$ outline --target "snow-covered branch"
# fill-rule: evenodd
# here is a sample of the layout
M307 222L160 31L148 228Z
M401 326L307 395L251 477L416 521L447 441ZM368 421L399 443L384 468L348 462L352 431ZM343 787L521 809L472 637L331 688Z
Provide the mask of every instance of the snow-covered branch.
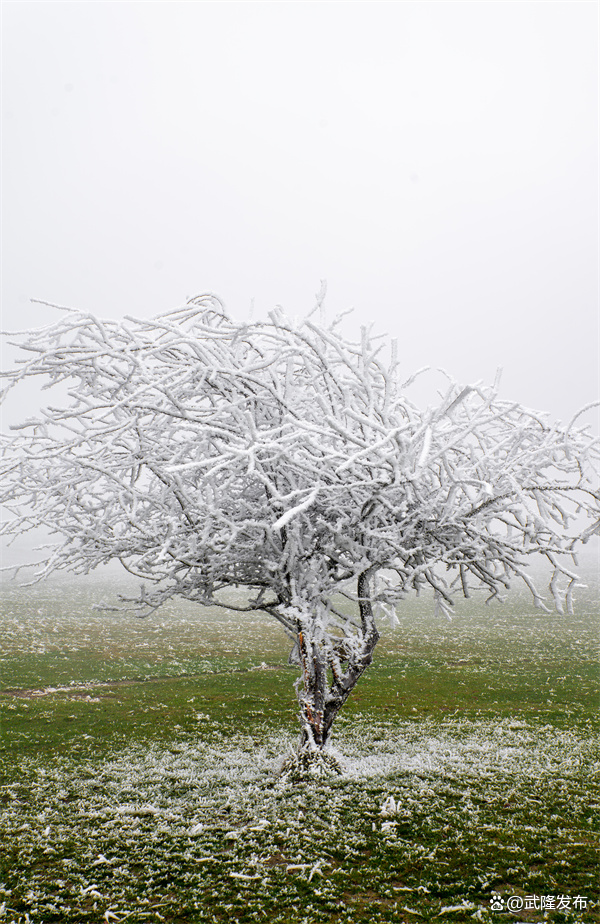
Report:
M278 310L266 321L233 322L216 296L208 295L152 320L103 321L70 311L54 325L16 337L24 357L5 377L4 395L31 377L49 385L66 384L69 398L65 406L47 408L3 438L1 502L7 514L1 531L10 538L42 525L57 539L39 563L39 577L62 568L84 573L115 559L149 584L138 603L150 610L175 594L210 605L222 587L242 586L297 639L298 657L324 657L335 679L331 694L338 703L349 681L366 668L377 635L372 606L388 610L410 591L430 588L438 606L447 611L455 594L482 586L491 597L501 594L516 576L531 588L537 606L545 604L526 571L532 554L542 552L555 570L550 590L555 605L571 607L576 578L570 563L575 547L598 529L598 442L574 419L567 428L554 425L542 415L498 398L497 388L449 383L437 406L421 411L410 399L393 348L389 361L365 328L356 342L343 339L335 324L325 328L309 318L295 325ZM347 593L357 602L354 615L341 613L334 600ZM327 696L323 692L321 720L326 724ZM387 576L374 593L378 572Z

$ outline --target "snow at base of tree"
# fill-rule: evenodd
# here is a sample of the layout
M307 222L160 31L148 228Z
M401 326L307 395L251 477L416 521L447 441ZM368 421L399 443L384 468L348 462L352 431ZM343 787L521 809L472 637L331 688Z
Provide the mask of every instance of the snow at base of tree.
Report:
M176 595L207 606L222 605L240 612L263 611L278 621L289 637L302 674L297 684L301 727L300 749L322 749L327 743L333 721L374 656L381 617L394 622L394 606L410 593L431 592L436 612L449 615L457 595L469 596L472 587L486 587L490 600L505 595L515 577L527 585L538 608L547 607L526 566L540 552L554 569L550 589L555 607L570 611L578 580L574 555L578 543L588 540L598 527L598 444L576 419L565 428L498 395L498 385L460 384L449 377L435 404L419 409L408 397L413 379L402 380L397 348L363 327L355 342L342 338L336 322L326 328L309 317L294 323L276 309L266 321L235 322L214 295L203 295L178 310L153 318L106 321L70 310L56 324L20 336L24 359L7 375L5 394L31 376L67 389L71 401L64 407L48 407L3 439L1 502L9 512L2 533L16 538L41 525L57 539L37 565L36 580L66 569L82 575L115 560L142 582L139 595L123 602L145 615ZM236 605L225 592L243 586L249 597Z

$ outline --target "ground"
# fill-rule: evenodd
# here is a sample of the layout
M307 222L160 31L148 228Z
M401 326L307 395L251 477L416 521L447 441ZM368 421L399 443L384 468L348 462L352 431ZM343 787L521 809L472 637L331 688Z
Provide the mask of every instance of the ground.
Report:
M595 587L581 593L575 618L536 613L525 596L492 608L470 600L452 622L433 618L428 601L409 601L398 612L400 627L384 632L374 661L337 723L333 747L344 773L327 779L296 783L279 776L280 766L296 740L294 670L286 665L289 646L269 619L172 604L148 620L93 610L92 603L113 592L97 583L59 583L24 590L6 583L0 620L2 742L0 746L0 923L126 922L315 922L526 921L599 922L597 836L600 805L597 642L599 620Z

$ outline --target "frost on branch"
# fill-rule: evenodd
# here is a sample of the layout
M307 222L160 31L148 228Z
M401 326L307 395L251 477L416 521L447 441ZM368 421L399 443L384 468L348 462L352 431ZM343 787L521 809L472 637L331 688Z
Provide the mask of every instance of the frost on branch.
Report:
M540 551L554 566L551 590L556 606L570 609L577 578L570 565L575 547L597 528L599 496L593 480L599 448L584 428L556 426L525 408L498 399L495 387L459 386L450 379L436 406L421 411L407 398L393 347L389 357L364 328L357 343L342 338L335 323L327 328L308 319L296 324L274 311L268 321L235 322L214 296L200 296L181 309L149 320L104 321L71 311L54 326L17 336L24 356L6 377L5 393L30 376L69 390L65 407L48 407L4 439L1 501L8 513L3 533L14 537L42 525L57 542L38 567L37 579L64 568L83 574L114 559L145 583L135 606L145 614L176 594L204 605L225 605L222 592L233 585L249 592L238 610L262 610L278 620L292 640L303 674L298 682L303 748L320 750L327 741L333 719L370 661L378 638L376 617L382 613L394 618L394 606L409 592L431 589L437 610L448 613L455 596L483 586L491 599L503 593L515 577L527 582L537 606L545 606L525 569L529 558Z

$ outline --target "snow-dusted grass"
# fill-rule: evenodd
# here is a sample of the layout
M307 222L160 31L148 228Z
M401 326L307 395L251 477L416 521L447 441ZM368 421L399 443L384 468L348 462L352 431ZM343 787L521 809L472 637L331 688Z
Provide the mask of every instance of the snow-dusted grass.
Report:
M0 621L0 667L3 687L27 687L69 685L74 678L79 682L157 676L177 676L232 668L232 658L239 667L255 665L257 650L274 659L286 659L290 647L269 618L259 614L245 614L243 638L239 634L240 615L226 610L202 607L182 601L171 601L151 617L141 619L128 612L101 611L98 607L118 603L115 587L112 583L92 581L72 583L56 579L48 583L25 588L9 583L2 590L2 617ZM116 587L120 591L134 593L138 590L137 584Z
M233 615L173 609L144 622L92 612L90 595L34 590L26 601L9 593L0 627L4 695L0 696L3 742L0 752L0 924L133 922L302 922L531 921L597 922L597 835L600 804L600 753L595 712L597 621L586 607L572 620L508 608L484 612L476 607L451 623L434 621L423 608L400 614L400 629L383 637L377 659L340 718L333 746L344 775L300 784L287 783L277 772L295 737L293 671L284 665L288 647L265 619L244 617L245 631L231 634ZM506 894L582 895L591 900L585 912L490 913L492 890Z
M176 921L249 920L304 921L412 920L405 908L434 921L442 908L468 903L468 913L456 912L451 920L488 919L491 888L511 893L571 893L594 897L594 812L599 806L600 749L588 734L523 723L456 720L401 722L377 726L378 750L371 748L371 722L362 718L338 738L339 755L347 772L339 779L295 785L282 781L276 773L290 736L282 732L256 745L249 736L236 735L217 746L174 739L169 747L139 745L97 758L92 751L81 757L28 758L2 790L5 807L0 831L8 862L3 876L3 921L65 921L162 920ZM570 920L596 920L591 914Z

